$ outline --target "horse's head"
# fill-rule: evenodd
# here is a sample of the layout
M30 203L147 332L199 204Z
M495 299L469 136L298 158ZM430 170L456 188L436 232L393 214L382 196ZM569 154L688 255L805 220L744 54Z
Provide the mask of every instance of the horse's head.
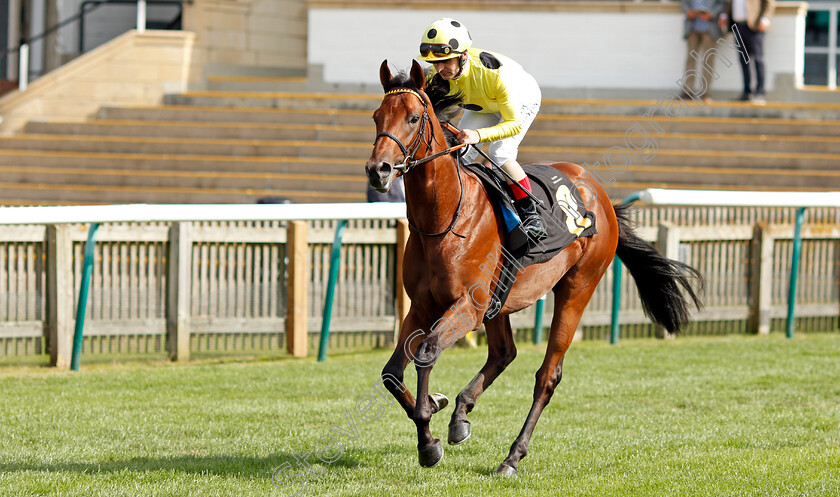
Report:
M425 88L425 77L419 64L414 60L408 78L393 78L386 59L380 67L380 80L386 93L381 105L373 114L377 135L371 155L365 166L365 170L371 186L381 192L386 192L400 171L403 171L408 163L424 144L424 137L429 119L427 99L422 93Z

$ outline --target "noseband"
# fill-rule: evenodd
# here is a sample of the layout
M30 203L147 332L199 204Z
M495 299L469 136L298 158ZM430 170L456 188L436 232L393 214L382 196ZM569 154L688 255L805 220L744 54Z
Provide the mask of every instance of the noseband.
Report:
M465 146L465 144L458 145L420 159L413 159L414 154L419 150L421 144L425 143L427 150L431 149L431 142L435 139L433 126L430 127L431 132L425 142L426 126L431 120L426 102L418 92L409 88L396 88L387 92L386 96L399 93L409 93L417 97L423 106L423 110L418 131L407 147L403 144L399 138L387 131L379 132L374 141L374 147L380 137L386 137L396 142L404 156L403 163L393 166L402 176L412 169L420 165L452 152ZM453 229L460 215L460 211L463 199L464 191L459 162L456 158L456 166L460 190L460 197L454 218L447 229L438 233L427 233L419 229L409 220L409 226L420 234L431 237L444 235L450 231L457 236L465 239L465 236L455 233Z

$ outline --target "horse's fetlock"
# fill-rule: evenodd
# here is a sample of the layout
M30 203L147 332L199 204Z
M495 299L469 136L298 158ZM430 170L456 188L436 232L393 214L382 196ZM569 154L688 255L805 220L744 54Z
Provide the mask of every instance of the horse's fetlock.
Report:
M474 398L462 392L457 395L456 400L456 406L459 407L463 406L466 408L466 412L470 412L474 407L476 402Z

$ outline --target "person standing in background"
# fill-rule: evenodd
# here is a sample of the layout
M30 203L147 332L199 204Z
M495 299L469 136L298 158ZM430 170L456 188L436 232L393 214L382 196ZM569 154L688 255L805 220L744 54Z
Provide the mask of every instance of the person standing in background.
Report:
M746 50L749 55L749 61L744 60L744 57L739 57L742 69L743 79L743 92L738 101L751 101L755 104L762 105L766 103L765 96L765 73L763 47L764 34L770 28L772 15L774 10L774 0L728 0L719 20L719 24L722 29L727 29L731 24L736 27ZM756 89L752 92L751 85L751 73L750 64L755 65L756 81Z
M707 52L714 47L718 40L722 35L721 29L716 21L722 13L725 6L724 0L681 0L682 8L685 14L684 27L684 37L688 46L686 64L686 74L693 74L689 71L695 70L699 74L703 74L704 70L713 73L715 54L710 52L706 57ZM711 74L706 79L700 98L709 102L712 82L714 78ZM687 78L686 85L693 89L697 87L697 78Z

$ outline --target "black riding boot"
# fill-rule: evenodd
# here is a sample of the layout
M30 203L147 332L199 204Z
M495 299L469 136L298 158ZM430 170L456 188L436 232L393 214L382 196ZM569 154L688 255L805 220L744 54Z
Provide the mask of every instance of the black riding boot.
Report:
M541 240L547 237L547 233L534 201L531 197L527 196L515 201L514 204L519 214L522 221L522 226L524 230L532 239Z

